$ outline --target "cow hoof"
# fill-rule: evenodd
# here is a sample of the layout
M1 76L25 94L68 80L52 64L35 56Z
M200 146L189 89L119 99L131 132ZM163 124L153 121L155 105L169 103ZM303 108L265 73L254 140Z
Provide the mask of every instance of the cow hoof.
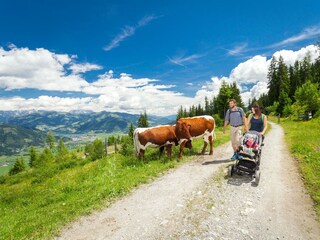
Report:
M209 155L213 155L213 152L210 152Z

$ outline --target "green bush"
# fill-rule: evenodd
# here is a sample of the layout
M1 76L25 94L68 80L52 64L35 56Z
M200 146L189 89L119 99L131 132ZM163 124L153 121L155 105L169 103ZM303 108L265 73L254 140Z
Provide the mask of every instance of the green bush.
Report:
M266 109L269 113L269 114L273 115L277 115L278 113L277 109L279 108L279 102L275 101L272 106L268 106Z
M222 127L224 125L224 121L220 116L219 114L214 114L213 117L215 121L216 127Z
M293 108L292 105L286 105L283 110L283 116L286 117L287 117L293 114L294 110L293 112Z
M105 155L105 147L102 141L98 139L95 139L91 145L91 143L86 145L85 148L85 154L93 161L103 158Z
M26 168L24 161L22 157L21 157L16 160L14 165L13 168L10 169L9 174L10 175L14 175L25 170Z

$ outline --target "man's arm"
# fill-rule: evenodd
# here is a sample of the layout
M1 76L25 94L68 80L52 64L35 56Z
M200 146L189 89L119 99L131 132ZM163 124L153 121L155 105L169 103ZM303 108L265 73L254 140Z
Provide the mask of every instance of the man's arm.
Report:
M227 121L226 119L224 123L223 134L225 134L226 128L229 123L228 119Z
M250 113L248 117L248 118L246 122L247 122L247 131L249 131L249 123L250 125L252 115Z
M241 107L241 111L240 109L242 118L244 124L245 130L245 132L248 132L248 125L246 117L246 115Z
M245 128L245 132L248 132L248 124L245 116L244 115L243 120Z
M224 125L223 130L223 132L225 135L226 127L229 123L229 119L230 121L229 117L230 113L228 112L231 110L227 110L225 117Z

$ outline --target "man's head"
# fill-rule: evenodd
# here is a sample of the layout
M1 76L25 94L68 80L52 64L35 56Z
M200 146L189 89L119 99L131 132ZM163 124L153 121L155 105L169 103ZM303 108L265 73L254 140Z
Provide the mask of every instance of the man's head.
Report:
M236 106L236 100L234 99L230 99L229 103L229 107L232 108Z

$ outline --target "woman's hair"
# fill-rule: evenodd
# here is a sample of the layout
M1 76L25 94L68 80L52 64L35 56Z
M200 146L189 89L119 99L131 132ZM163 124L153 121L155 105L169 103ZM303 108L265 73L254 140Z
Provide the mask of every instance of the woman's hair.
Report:
M262 113L261 110L260 106L258 104L254 104L252 107L254 110L254 114L259 116L260 117Z

